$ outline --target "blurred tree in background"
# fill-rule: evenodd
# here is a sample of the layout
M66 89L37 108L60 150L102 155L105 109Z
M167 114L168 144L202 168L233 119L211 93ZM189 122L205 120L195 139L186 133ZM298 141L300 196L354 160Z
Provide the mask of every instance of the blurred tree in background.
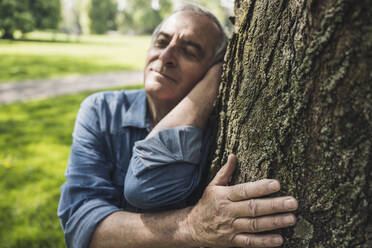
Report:
M32 31L35 25L34 20L31 13L28 8L28 0L21 0L17 1L11 0L0 0L0 27L3 31L2 38L12 39L14 33L17 29L23 32L27 32Z
M157 1L141 0L125 0L125 8L122 9L118 17L119 26L119 30L123 32L130 33L151 33L162 20L165 16L172 12L173 6L171 0L161 0Z
M1 38L13 39L15 30L19 30L23 33L29 32L35 29L54 29L58 27L58 24L61 18L61 5L60 0L0 0L0 29L2 32Z
M118 12L118 27L119 31L127 33L152 33L156 26L174 10L184 3L184 1L178 0L124 0L119 0L125 6ZM223 7L221 3L234 0L188 0L188 2L195 3L205 7L214 13L223 25L231 25L228 21L228 16L232 14L232 12L228 12L226 7Z
M118 10L117 1L115 0L91 0L91 5L89 11L89 15L91 22L90 28L92 33L101 34L103 34L110 30L116 30L116 17Z
M0 0L0 37L13 39L15 30L24 33L29 32L35 29L58 29L69 34L73 33L78 35L91 33L100 34L104 34L111 30L115 30L122 33L141 34L151 34L158 24L184 1L179 0ZM207 8L212 11L227 29L232 26L228 20L228 16L232 15L232 7L226 7L226 3L232 4L234 0L188 0L188 2L196 3Z
M29 5L30 9L35 21L35 28L40 29L54 29L58 27L59 22L61 19L61 5L60 0L31 0ZM14 1L18 3L18 0Z
M158 0L159 6L152 6L158 9L160 14L163 19L167 17L173 10L173 2L169 0Z
M195 3L205 7L212 12L226 29L226 31L228 31L232 28L232 24L229 20L229 16L233 16L233 4L234 0L188 0L188 2ZM181 5L183 1L175 1L176 5L181 3Z
M70 34L75 34L79 35L84 34L90 34L90 23L89 12L90 4L91 0L61 0L62 8L62 20L60 24L60 30L65 33Z

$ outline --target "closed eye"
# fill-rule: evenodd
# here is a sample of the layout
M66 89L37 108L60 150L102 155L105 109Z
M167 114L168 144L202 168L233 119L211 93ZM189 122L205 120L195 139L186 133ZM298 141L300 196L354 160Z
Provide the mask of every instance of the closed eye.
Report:
M186 47L182 47L182 51L184 55L191 58L196 58L194 59L198 58L198 56L197 52L192 49L194 48Z
M163 48L167 46L168 44L168 40L167 40L163 38L160 38L156 40L155 39L154 46L158 48Z
M185 40L183 46L185 50L185 54L189 55L189 56L194 58L198 60L202 59L204 55L204 52L200 44L190 40Z

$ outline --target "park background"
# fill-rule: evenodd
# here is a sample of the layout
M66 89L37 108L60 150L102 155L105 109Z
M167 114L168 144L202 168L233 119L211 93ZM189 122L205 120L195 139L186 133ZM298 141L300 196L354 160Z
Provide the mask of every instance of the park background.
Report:
M181 1L170 0L0 0L0 85L20 84L24 81L55 78L74 75L104 73L139 70L143 67L147 48L150 44L151 34L154 29ZM74 120L82 100L94 92L90 90L68 95L8 103L0 103L0 248L43 247L65 247L59 220L56 215L61 186L65 180L64 175L70 150ZM228 18L232 13L233 0L196 0L188 2L195 2L210 9L226 27L227 31L232 28ZM142 88L140 80L138 84L124 88Z

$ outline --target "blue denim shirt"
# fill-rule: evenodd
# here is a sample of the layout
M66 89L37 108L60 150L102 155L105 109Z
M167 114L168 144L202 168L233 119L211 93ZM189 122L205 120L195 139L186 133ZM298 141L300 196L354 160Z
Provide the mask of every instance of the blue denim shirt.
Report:
M97 93L87 98L81 105L74 127L73 140L69 162L66 172L66 182L61 188L61 195L58 209L58 213L65 237L66 246L75 248L88 247L92 235L98 223L107 216L114 212L121 210L139 212L186 206L187 197L191 194L200 182L200 176L206 164L209 142L209 134L194 127L180 127L163 130L150 138L145 139L151 129L149 114L148 115L145 90L121 91Z

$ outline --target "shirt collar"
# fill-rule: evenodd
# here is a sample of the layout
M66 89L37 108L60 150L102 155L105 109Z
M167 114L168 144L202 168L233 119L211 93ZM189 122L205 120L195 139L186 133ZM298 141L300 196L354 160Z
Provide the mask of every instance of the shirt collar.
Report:
M140 89L132 101L132 99L128 99L130 106L128 110L124 112L123 111L122 123L122 127L126 127L130 126L140 128L145 128L149 131L151 130L151 126L150 117L148 114L147 108L146 93L144 89L141 90Z

